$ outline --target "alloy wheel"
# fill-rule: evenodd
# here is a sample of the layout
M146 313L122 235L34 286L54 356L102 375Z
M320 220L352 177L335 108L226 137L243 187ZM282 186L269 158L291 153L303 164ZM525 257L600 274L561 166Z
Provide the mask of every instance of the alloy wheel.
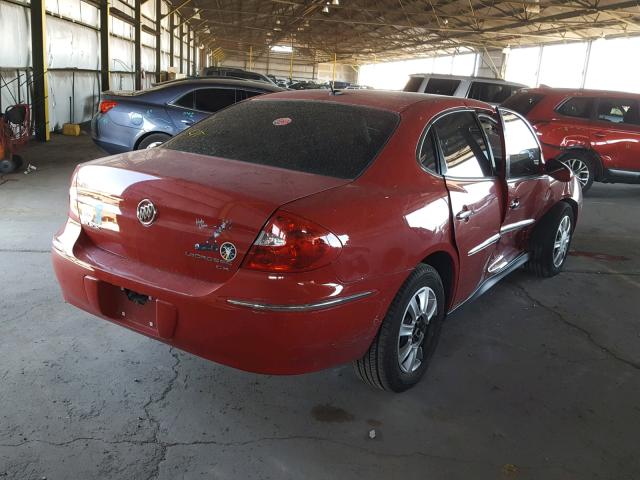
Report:
M402 322L400 326L397 349L398 353L398 362L401 370L405 373L411 373L417 370L422 363L424 356L423 346L425 340L429 335L429 329L432 318L437 314L437 301L435 293L430 287L422 287L412 295L405 309Z
M565 164L573 171L575 175L578 179L582 187L585 187L588 183L590 178L590 174L588 165L582 160L578 158L571 158L562 162Z
M554 241L553 254L553 262L555 267L559 268L562 264L567 254L571 237L571 220L568 216L564 216L560 222Z

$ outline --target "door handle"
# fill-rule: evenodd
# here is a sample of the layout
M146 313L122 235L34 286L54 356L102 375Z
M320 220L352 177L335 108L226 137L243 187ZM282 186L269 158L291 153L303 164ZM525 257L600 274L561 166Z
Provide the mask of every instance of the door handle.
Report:
M520 204L520 203L518 198L514 198L516 199L511 200L509 204L509 208L514 209L518 208Z
M465 221L465 222L469 220L469 219L474 213L474 211L470 209L466 206L464 206L462 210L456 214L456 219Z
M181 120L181 124L182 123L188 126L192 126L194 123L193 121L185 120Z
M606 134L604 133L594 133L593 136L597 138L605 138L606 136Z

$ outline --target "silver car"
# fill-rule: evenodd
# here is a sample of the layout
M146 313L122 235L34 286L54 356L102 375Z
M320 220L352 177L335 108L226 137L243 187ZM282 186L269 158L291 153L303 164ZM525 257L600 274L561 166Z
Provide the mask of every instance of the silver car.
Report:
M160 144L209 115L230 105L254 96L284 90L267 82L242 80L227 78L193 78L162 83L150 89L139 91L106 92L102 95L99 111L92 119L92 137L95 143L107 152L112 154L153 147Z
M496 105L501 103L522 88L527 88L526 85L506 81L501 79L434 74L412 74L403 91L444 95L458 97L475 99Z

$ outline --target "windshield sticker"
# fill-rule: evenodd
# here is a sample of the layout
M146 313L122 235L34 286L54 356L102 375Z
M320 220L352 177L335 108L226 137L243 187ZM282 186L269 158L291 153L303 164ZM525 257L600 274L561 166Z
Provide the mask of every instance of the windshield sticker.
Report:
M282 117L284 118L279 118L274 120L272 123L275 126L284 126L290 124L292 121L292 119L287 117Z

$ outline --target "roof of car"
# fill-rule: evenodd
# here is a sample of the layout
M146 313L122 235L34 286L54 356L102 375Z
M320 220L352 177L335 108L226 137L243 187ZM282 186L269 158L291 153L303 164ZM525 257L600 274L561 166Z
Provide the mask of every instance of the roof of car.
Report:
M429 73L417 73L413 74L410 74L410 77L424 77L437 78L459 80L463 80L482 81L487 82L514 85L526 87L526 85L515 82L507 81L503 79L494 78L490 77L476 76L461 76L445 74Z
M228 85L249 88L253 88L265 90L270 90L274 92L284 91L285 90L268 82L251 80L240 79L229 77L191 77L183 79L173 80L156 84L152 89L160 89L164 87L174 86L193 85L211 84L212 85Z
M542 86L535 88L527 88L520 91L525 92L546 94L585 96L597 96L602 97L611 96L616 97L623 96L627 96L635 98L640 98L640 94L636 93L626 92L607 90L585 89L555 88L546 86Z
M484 108L491 108L488 104L471 99L411 92L376 90L337 90L338 94L334 95L329 89L311 89L309 90L291 90L255 97L251 100L261 101L278 99L290 100L324 101L371 107L399 113L413 105L422 102L440 103L443 108L452 108L458 106L464 106Z

